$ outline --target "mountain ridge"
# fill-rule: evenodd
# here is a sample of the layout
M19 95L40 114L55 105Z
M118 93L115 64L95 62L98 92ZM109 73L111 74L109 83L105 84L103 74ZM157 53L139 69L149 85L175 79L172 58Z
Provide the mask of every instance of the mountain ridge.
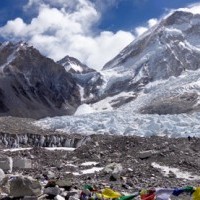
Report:
M1 101L1 115L10 115L24 117L41 118L47 116L51 116L67 114L71 114L75 111L76 107L80 105L80 99L78 90L76 84L71 75L64 70L63 67L57 64L52 60L41 55L38 50L37 50L25 43L20 42L15 44L11 43L5 43L0 46L0 68L1 72L0 75Z
M48 72L48 67L44 67L47 71L44 72L50 75L48 77L44 75L38 77L38 81L43 78L48 79L48 88L44 92L57 108L63 110L66 103L73 111L68 112L71 116L81 104L86 104L96 110L101 111L116 109L130 102L135 102L146 89L148 85L158 81L166 81L173 77L179 77L186 72L191 70L196 72L200 67L200 43L195 39L199 37L200 21L200 15L178 9L162 19L154 26L126 47L115 57L104 66L102 71L98 72L82 63L77 59L69 56L65 57L56 63L51 60L47 60L55 66L51 68L52 72ZM29 68L25 65L34 64L40 60L35 60L27 50L31 48L26 44L18 43L17 49L13 55L12 50L16 45L9 43L5 43L0 45L1 54L0 58L1 72L3 76L17 73L14 69L18 70L25 81L29 80L29 76L33 76L37 77L43 69L42 65L38 63L40 70L37 71L36 67ZM171 98L174 99L166 104L156 101L160 106L152 111L152 106L155 107L150 100L145 107L141 108L139 112L146 113L151 113L168 114L173 113L171 107L167 112L167 108L162 113L160 110L162 106L172 104L176 98ZM63 73L66 78L70 80L67 84L73 86L65 89L74 91L72 98L63 90L63 86L57 84L59 81L57 77L55 82L49 79L54 71L56 78L56 68L59 68L58 78ZM185 111L194 109L199 95L195 92L191 93L180 94L179 103L185 103L180 100L188 97L191 101L190 107L185 110L178 109L177 113L187 112ZM2 112L6 111L8 106L4 105L4 94L1 90L1 96ZM36 87L42 87L43 82L37 84L36 78L32 79ZM21 64L17 67L12 67L13 60ZM21 52L21 57L14 58L16 52ZM64 101L69 98L71 103L69 104ZM18 89L14 89L14 93L18 93ZM23 60L24 55L29 60ZM48 90L53 87L54 92ZM38 55L37 53L36 57L45 58ZM48 103L48 100L42 99ZM7 45L7 49L3 48ZM190 97L193 93L194 97ZM34 70L35 74L32 74ZM73 106L73 100L75 103ZM57 98L60 100L55 100Z

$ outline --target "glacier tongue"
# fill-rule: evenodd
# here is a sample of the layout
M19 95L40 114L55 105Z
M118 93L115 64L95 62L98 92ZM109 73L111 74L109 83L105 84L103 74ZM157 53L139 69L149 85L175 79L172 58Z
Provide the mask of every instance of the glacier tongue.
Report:
M75 133L88 135L93 134L105 134L128 135L148 136L157 135L162 136L166 135L170 137L175 137L200 136L200 126L199 122L200 118L200 113L189 114L169 115L148 115L137 114L133 112L129 111L124 112L120 111L110 111L112 112L95 113L87 115L75 116L67 116L51 118L47 118L37 121L35 125L48 129L52 129L58 131L62 131L68 133L75 134Z
M199 93L200 89L199 79L200 75L200 70L195 71L185 71L180 77L172 77L167 80L163 80L150 83L144 88L144 92L140 93L137 99L114 110L105 111L103 106L98 105L102 108L101 113L99 109L95 109L95 105L82 105L77 111L77 116L66 116L42 119L36 122L35 125L45 128L73 134L74 133L84 134L88 135L93 134L107 134L130 135L146 136L157 135L161 136L166 135L170 137L180 137L195 136L200 137L200 126L199 122L200 118L200 112L193 112L169 115L169 114L164 115L152 114L139 114L139 110L145 105L156 100L159 100L165 97L190 93ZM107 98L108 102L105 100L101 103L110 104L110 98ZM126 95L129 93L123 93L121 95Z

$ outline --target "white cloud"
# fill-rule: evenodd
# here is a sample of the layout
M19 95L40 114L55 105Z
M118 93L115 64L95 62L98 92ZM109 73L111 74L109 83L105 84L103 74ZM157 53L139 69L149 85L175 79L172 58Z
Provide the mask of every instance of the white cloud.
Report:
M29 0L28 4L24 8L25 12L28 12L34 9L37 13L36 17L32 19L30 23L26 23L20 18L8 21L6 25L0 28L0 34L5 38L11 40L23 40L27 41L35 47L39 49L42 53L56 60L60 59L67 55L74 56L89 66L98 70L108 61L118 54L120 50L121 50L134 40L134 36L131 32L123 31L114 32L106 31L99 32L95 31L95 25L101 18L101 12L105 9L105 5L111 6L116 5L117 0L93 0L94 4L89 0L44 0ZM139 27L135 29L136 35L140 35L157 23L157 19L152 19L147 22L147 27ZM103 9L96 9L100 4Z
M158 23L158 19L154 18L153 18L149 20L148 21L148 27L150 28L154 26Z
M186 8L181 8L178 10L183 11L190 12L194 14L200 14L200 3L195 3L190 5Z
M116 33L104 31L94 35L93 27L99 20L102 14L96 10L95 4L93 4L88 0L75 0L71 1L59 0L55 2L54 0L29 0L29 3L24 8L27 12L31 9L35 8L38 12L37 16L31 20L29 24L25 23L21 17L11 21L8 21L6 25L0 28L0 33L5 39L26 40L40 50L44 54L56 60L60 59L67 55L76 57L88 65L99 70L104 64L112 58L122 49L132 41L134 37L130 32L120 31L116 32ZM114 0L111 1L114 3Z
M136 35L139 36L146 32L148 29L154 26L158 23L158 19L154 18L151 19L147 21L147 26L144 26L136 27L135 30Z
M8 33L12 33L12 34L14 37L23 36L24 32L23 31L26 26L26 25L21 18L16 18L15 20L11 20L7 22L7 24L5 28L5 31L2 27L0 30L2 31L0 32L4 34L3 35Z
M139 36L146 32L148 29L149 28L145 27L140 26L142 27L137 27L135 30L136 34Z

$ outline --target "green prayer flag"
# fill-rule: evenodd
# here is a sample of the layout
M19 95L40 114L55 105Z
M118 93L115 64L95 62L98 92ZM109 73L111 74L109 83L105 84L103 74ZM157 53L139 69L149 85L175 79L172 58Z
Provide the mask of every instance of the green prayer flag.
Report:
M93 191L94 190L92 186L90 185L84 185L84 189L89 189L87 190Z
M193 193L195 190L192 186L188 186L184 188L184 191L189 193Z
M138 195L130 195L126 196L122 196L116 200L132 200Z

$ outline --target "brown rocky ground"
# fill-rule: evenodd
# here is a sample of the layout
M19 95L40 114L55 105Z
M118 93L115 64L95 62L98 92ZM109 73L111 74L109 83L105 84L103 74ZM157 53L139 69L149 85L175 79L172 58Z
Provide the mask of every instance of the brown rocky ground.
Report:
M6 155L13 158L20 157L31 159L33 163L32 169L14 170L13 174L21 173L24 175L29 175L35 178L42 180L48 179L49 175L52 179L66 178L72 182L75 187L82 188L83 185L87 183L96 185L99 187L106 185L112 186L116 189L130 192L139 188L160 187L177 187L189 185L195 186L200 184L200 138L182 138L152 137L146 138L130 136L92 135L90 139L83 145L73 151L58 150L50 151L46 149L34 147L33 149L13 152L9 151L0 151L1 155ZM37 131L37 134L43 134L44 131L35 128L30 124L31 120L25 120L25 121L12 118L1 118L0 121L5 123L1 123L0 132L6 131L12 134L15 129L17 133L21 133L20 131L32 132ZM105 170L90 174L81 174L82 170L94 167L101 167L103 168L112 163L118 163L122 165L122 169L118 170L117 175L112 176L112 172L106 174ZM174 172L172 170L166 175L159 169L152 166L152 163L156 163L162 166L166 166L180 169L182 173ZM81 166L81 164L88 161L94 161L98 163L93 166ZM191 172L191 176L189 175L185 178L186 173ZM78 173L81 175L73 175L73 173ZM31 126L26 127L27 124ZM177 179L177 173L179 176Z

